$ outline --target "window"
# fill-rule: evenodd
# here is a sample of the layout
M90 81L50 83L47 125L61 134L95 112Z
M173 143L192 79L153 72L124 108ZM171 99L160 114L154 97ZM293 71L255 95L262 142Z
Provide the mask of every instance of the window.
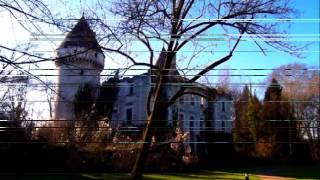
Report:
M204 106L205 104L205 100L202 96L201 98L201 105Z
M224 131L225 126L225 122L226 121L222 120L221 125L222 130Z
M227 117L223 115L220 117L221 123L221 130L224 131L225 131L226 123Z
M183 128L183 123L184 115L183 114L179 114L178 121L177 122L177 126L180 127L182 126Z
M194 95L191 95L191 104L192 106L196 103L194 102L195 100Z
M194 117L192 116L190 116L190 128L192 128L194 123Z
M222 112L225 112L225 103L226 102L222 101Z
M133 84L130 84L129 86L129 90L128 95L133 95L134 89L134 88Z
M130 124L132 123L132 108L128 108L126 111L126 115L127 123Z
M98 54L96 53L94 55L97 59Z
M192 142L194 133L194 127L193 129L194 125L194 117L192 116L190 116L189 128L190 132L190 139Z
M184 115L182 114L179 115L179 120L183 121L182 120L184 119Z
M77 49L72 50L75 52L73 53L77 53Z
M83 76L84 74L84 70L82 68L80 71L80 75Z

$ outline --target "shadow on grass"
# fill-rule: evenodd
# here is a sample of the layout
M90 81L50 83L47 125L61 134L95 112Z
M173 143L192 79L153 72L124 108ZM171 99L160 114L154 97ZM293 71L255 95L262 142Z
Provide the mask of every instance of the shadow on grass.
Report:
M204 180L215 179L220 180L224 179L225 180L243 180L244 178L245 177L241 174L238 174L222 172L202 172L200 173L189 173L169 174L165 174L161 175L157 174L149 174L145 175L146 179L149 180L167 180L165 179L180 180L199 179Z
M130 176L129 174L121 173L118 174L114 173L111 174L105 173L101 174L35 174L13 175L0 175L0 180L127 180ZM153 174L145 174L143 179L150 180L168 180L166 179L175 180L201 179L206 180L212 179L223 180L221 179L230 180L243 180L243 174L225 172L213 171L202 171L204 172L188 173L175 173ZM254 178L251 179L255 180Z
M256 169L255 173L261 175L267 175L284 177L288 178L305 179L320 179L320 166L318 165L314 165L316 166L279 166L262 168Z
M222 169L221 171L229 173L237 173L242 174L247 172L247 173L259 176L260 175L273 176L277 176L286 178L303 179L313 179L320 180L320 165L292 165L284 166L286 165L281 166L277 165L279 166L254 167L248 168L232 168ZM220 170L218 169L213 169L215 170L208 170L216 172Z
M271 167L248 168L244 168L215 170L206 170L199 172L173 173L148 173L144 175L144 179L149 180L190 180L192 179L209 180L215 179L220 180L244 180L244 173L246 172L250 174L250 180L256 180L260 179L256 175L269 175L285 177L289 178L306 179L320 179L320 166L275 166ZM91 174L42 174L8 175L0 175L0 180L110 180L127 180L131 175L127 173L93 173Z

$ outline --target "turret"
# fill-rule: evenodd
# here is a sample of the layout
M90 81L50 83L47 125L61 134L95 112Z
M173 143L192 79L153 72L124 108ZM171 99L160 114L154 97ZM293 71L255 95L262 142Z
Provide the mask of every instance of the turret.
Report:
M100 74L104 67L104 59L105 57L98 42L97 43L96 35L90 27L86 19L83 16L69 33L64 40L56 50L56 59L55 64L58 70L57 94L54 115L55 113L55 119L74 119L74 112L73 105L74 95L77 93L79 86L85 83L89 83L94 89L92 93L96 97L98 93L98 89L100 84Z

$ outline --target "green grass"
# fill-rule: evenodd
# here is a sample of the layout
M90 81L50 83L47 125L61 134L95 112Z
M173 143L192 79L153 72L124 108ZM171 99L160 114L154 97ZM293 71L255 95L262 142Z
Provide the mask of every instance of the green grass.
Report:
M285 177L289 179L308 180L320 180L320 166L274 166L276 167L268 168L260 168L256 170L257 175L258 174L273 175L283 177ZM269 171L270 172L262 170L264 169L268 169Z
M179 173L148 173L144 175L146 180L189 180L193 179L208 180L215 180L213 179L222 180L244 180L244 172L250 172L250 180L259 180L258 175L273 175L278 176L285 177L291 180L309 180L320 179L320 166L274 166L276 167L254 168L248 169L242 168L234 169L212 170L207 170L199 172ZM17 175L0 175L0 180L110 180L123 180L129 177L129 173L103 173L101 174L39 174Z
M150 173L144 175L144 179L149 180L181 180L202 179L204 180L211 179L241 180L245 179L243 173L239 173L220 171L202 171L204 172L188 173L175 173L153 174L148 174ZM90 174L68 175L64 174L30 175L22 175L24 176L12 175L0 176L0 180L110 180L121 180L129 178L129 174L122 173L120 174L109 174L103 173L105 174ZM249 180L258 180L257 176L251 176Z
M145 175L146 179L155 180L165 180L169 179L174 180L189 180L193 179L210 180L216 179L235 180L244 180L244 174L242 173L237 173L222 171L202 171L204 172L194 173L190 173L180 174L182 173L176 174L149 174ZM250 180L256 180L260 179L256 176L252 175L250 176Z

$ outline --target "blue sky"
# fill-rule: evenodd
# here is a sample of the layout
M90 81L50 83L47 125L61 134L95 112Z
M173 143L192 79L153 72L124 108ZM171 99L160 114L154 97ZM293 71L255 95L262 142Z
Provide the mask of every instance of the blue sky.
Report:
M302 1L304 0L296 0L292 6L297 9L300 13L298 19L318 19L311 22L303 21L297 22L293 22L288 30L288 35L294 37L292 41L304 39L307 40L300 43L310 43L311 38L316 41L311 45L304 50L304 54L305 58L298 58L290 55L284 52L278 51L274 52L270 52L265 55L263 53L251 52L246 51L253 50L260 50L255 46L253 42L242 42L231 60L219 66L217 69L223 68L240 69L251 69L255 68L260 69L274 69L282 65L290 63L303 63L310 67L313 67L319 70L320 65L319 54L319 0ZM257 77L253 76L246 76L241 78L237 77L233 77L232 82L242 83L247 82L257 83L262 82L266 79L264 76ZM254 74L265 75L269 74L271 70L260 71L237 70L232 70L230 74L243 75L250 75ZM213 74L218 74L217 70L210 73ZM288 26L284 21L283 26ZM270 50L276 50L269 47Z
M291 5L299 11L300 13L299 19L318 19L317 21L309 22L304 21L294 22L289 30L289 35L294 36L293 40L301 39L309 37L316 39L317 41L306 49L304 54L305 58L301 59L289 55L283 52L275 51L271 48L267 48L275 52L269 52L266 56L262 53L257 52L259 50L253 42L241 42L237 50L231 60L217 67L217 69L223 68L240 69L250 69L254 68L263 69L271 69L279 67L281 65L291 63L304 63L310 66L319 68L319 0L310 0L306 1L302 0L295 0ZM58 12L61 17L77 18L81 17L83 10L82 6L93 5L95 1L91 0L76 0L72 1L65 1L66 5L60 3L61 1L47 1L53 12ZM195 67L200 64L204 65L226 54L225 52L215 52L214 54L203 52L197 59L192 62L190 68ZM11 27L12 31L5 28L2 29L2 34L9 34L0 38L2 42L2 38L6 39L13 36L14 40L6 40L9 42L13 43L26 36L26 32L16 27ZM106 53L107 56L106 61L106 68L117 68L123 66L125 64L124 60L113 54ZM60 42L56 42L55 44L50 44L50 41L43 41L41 42L32 42L39 46L41 50L45 49L52 52L54 51L56 47ZM190 50L195 48L191 46L187 46L187 48L182 50L179 54L178 59L180 67L184 67L186 62L182 62L185 56L190 56ZM139 53L138 61L147 61L147 51ZM255 72L241 71L231 71L232 74L252 74ZM261 81L264 77L249 77L250 81ZM136 46L131 50L145 50L140 46ZM267 74L271 71L258 71L263 74ZM212 48L208 50L225 50L225 48L219 49ZM162 45L158 43L158 50L160 50ZM287 23L283 21L283 26L287 26ZM215 74L216 70L208 74ZM52 33L56 33L56 30L53 30ZM136 74L140 72L130 72ZM12 35L7 33L13 33L17 32ZM8 25L12 22L8 21ZM214 32L219 33L219 30ZM304 42L309 44L309 41Z
M299 11L298 21L293 21L290 28L288 30L288 36L294 37L290 40L294 43L298 42L307 44L314 40L313 44L304 49L304 54L305 58L298 58L277 50L271 47L265 46L264 47L274 52L267 52L267 55L257 52L260 49L252 42L241 42L232 59L216 68L217 69L225 68L238 69L251 69L255 68L260 69L274 69L282 65L290 63L303 63L319 69L320 64L319 59L319 0L313 0L306 1L300 0L296 0L290 5ZM201 64L200 68L216 59L217 59L223 56L228 52L216 52L213 54L210 52L202 52L197 59L192 61L190 68L196 67ZM191 55L194 48L191 44L178 53L178 59L180 67L186 67L185 55L187 57ZM245 76L240 78L233 78L233 81L242 83L247 82L261 82L265 80L266 76L255 77L257 76ZM265 75L269 74L272 70L260 71L253 71L241 70L239 71L231 70L231 74L240 74L244 75L257 74ZM216 49L212 48L207 50L213 50L222 51L226 50L226 43ZM218 30L215 30L205 33L222 33ZM140 53L141 59L145 59L146 53ZM210 75L214 75L218 73L218 71L213 71L208 74ZM312 21L299 21L302 19L315 19ZM284 22L281 28L287 27L288 23ZM212 78L214 82L217 78ZM222 44L227 42L221 42Z
M293 6L301 12L299 19L317 19L316 21L310 22L301 21L301 22L294 22L289 30L289 35L298 35L305 38L308 35L316 35L312 37L317 39L317 41L306 49L306 58L300 59L289 55L283 52L269 52L266 56L258 52L240 52L243 50L259 50L254 44L253 42L242 42L230 61L219 66L217 69L226 68L237 69L230 72L232 74L247 75L258 74L265 75L269 74L272 70L260 71L255 71L241 70L254 68L261 69L273 69L285 64L292 63L304 63L310 66L316 67L319 71L320 64L319 59L319 0L295 0ZM0 12L0 16L3 28L0 28L0 34L6 34L6 36L0 36L0 44L13 47L22 41L26 42L30 40L30 33L25 31L13 18L4 12ZM71 2L65 1L69 6L68 7L58 2L64 2L62 1L48 1L51 9L56 12L60 12L61 17L81 18L82 12L79 4L80 0L76 0ZM226 54L226 53L217 52L213 55L209 53L204 53L191 63L191 68L196 67L200 64L204 65ZM105 68L116 68L123 67L124 59L106 53L106 63ZM263 82L266 77L264 76L259 77L253 76L244 76L240 78L238 77L232 78L231 82L240 83L250 83ZM50 41L42 41L40 42L31 42L38 45L38 50L47 51L51 56L59 43L59 41L51 45ZM40 68L56 68L52 62L47 62L49 63L39 64ZM189 51L193 51L193 47L188 46L185 50L181 51L182 55L188 56ZM46 27L48 33L61 33L56 30ZM82 0L81 2L85 4L93 4L94 0ZM146 53L140 53L140 58L147 62ZM216 82L217 78L213 76L208 78L213 82ZM208 75L214 75L218 74L218 71L211 71ZM46 97L37 95L38 96L32 96L31 99ZM142 47L136 46L132 50L138 50ZM46 72L37 71L32 72L43 74ZM137 74L141 72L134 71L130 74ZM179 62L185 59L181 56L180 56ZM158 43L159 51L162 45ZM179 63L180 67L183 66L183 63ZM49 74L54 72L50 71ZM285 27L286 23L283 24Z

